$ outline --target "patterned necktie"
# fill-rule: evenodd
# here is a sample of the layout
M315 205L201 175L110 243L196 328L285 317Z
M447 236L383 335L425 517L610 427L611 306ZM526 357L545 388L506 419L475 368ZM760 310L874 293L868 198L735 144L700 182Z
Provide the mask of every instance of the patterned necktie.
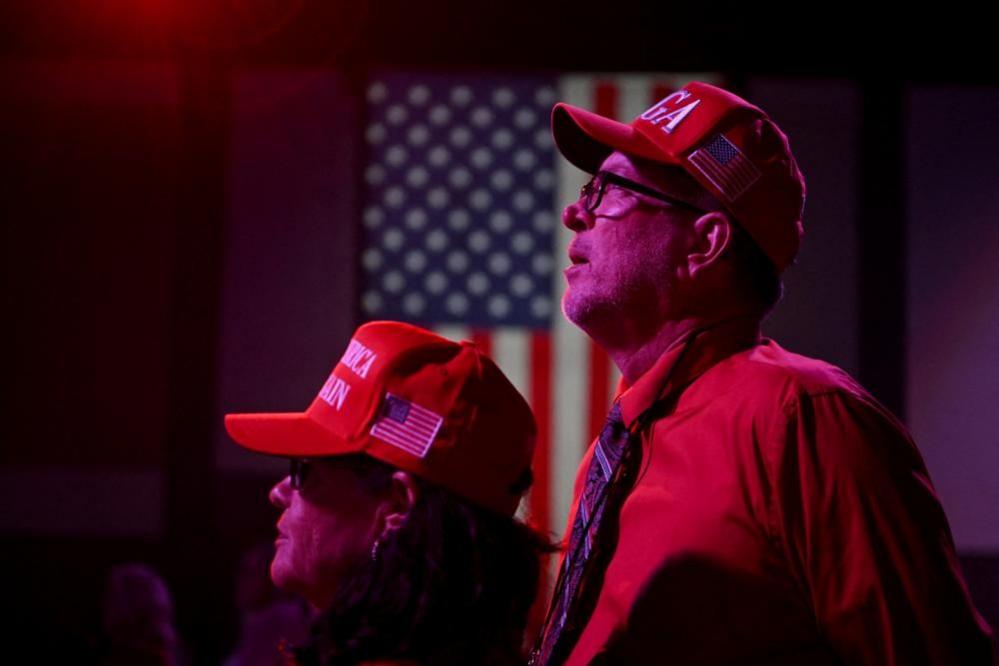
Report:
M608 503L610 486L618 475L618 469L628 444L629 434L622 420L620 406L616 402L607 417L607 421L597 440L587 473L584 489L579 502L566 555L562 563L556 588L556 594L539 648L531 660L532 664L548 666L551 662L554 650L570 619L586 566L597 542L597 534ZM581 618L573 618L578 622Z

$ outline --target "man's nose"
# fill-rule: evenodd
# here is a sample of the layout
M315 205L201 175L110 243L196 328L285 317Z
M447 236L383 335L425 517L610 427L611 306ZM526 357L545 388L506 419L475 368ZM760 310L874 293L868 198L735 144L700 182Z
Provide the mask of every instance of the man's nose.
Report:
M292 491L290 481L290 476L286 476L271 488L268 496L271 503L278 508L285 509L289 507L289 498Z
M578 232L583 230L592 225L593 217L582 205L579 200L568 205L563 209L562 216L562 222L564 226L573 231Z

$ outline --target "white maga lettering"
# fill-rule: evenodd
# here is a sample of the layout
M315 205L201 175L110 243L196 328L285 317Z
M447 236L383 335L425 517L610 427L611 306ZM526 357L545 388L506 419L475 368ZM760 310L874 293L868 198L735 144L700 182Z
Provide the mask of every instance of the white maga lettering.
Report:
M347 367L353 372L362 378L366 377L378 355L371 350L355 340L351 340L340 362Z
M668 133L672 133L683 119L700 103L699 99L692 101L681 108L670 108L688 99L691 95L690 91L680 90L669 95L642 114L641 118L650 122L655 125L660 125L666 121L670 121L660 129Z
M669 123L661 127L662 130L670 134L676 127L700 102L700 100L696 100L681 108L666 115L665 118L670 119Z
M340 411L351 387L342 379L331 375L320 392L319 397L327 403Z
M667 107L675 103L681 102L691 95L690 91L680 90L669 95L658 102L641 115L642 119L658 125L669 112Z

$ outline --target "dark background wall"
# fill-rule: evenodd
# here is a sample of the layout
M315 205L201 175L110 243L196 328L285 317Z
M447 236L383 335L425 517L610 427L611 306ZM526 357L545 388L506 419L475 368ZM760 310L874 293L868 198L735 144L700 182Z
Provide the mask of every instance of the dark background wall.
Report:
M808 234L799 264L788 277L788 296L767 330L790 348L829 359L856 375L911 424L948 511L972 593L993 625L999 624L999 549L996 383L999 287L991 272L999 253L995 168L999 93L978 19L964 12L874 19L851 7L795 9L722 2L708 9L652 3L593 8L515 2L478 7L449 1L351 6L302 0L281 3L57 2L8 2L0 12L0 135L2 139L3 298L6 344L0 484L0 537L6 642L43 661L78 659L91 651L104 575L113 563L139 559L160 568L175 594L178 620L194 663L217 663L232 643L236 618L231 599L237 553L272 534L273 515L263 498L281 468L232 448L219 429L224 411L302 407L352 330L360 141L366 71L395 66L470 71L716 71L768 110L790 134L809 182Z

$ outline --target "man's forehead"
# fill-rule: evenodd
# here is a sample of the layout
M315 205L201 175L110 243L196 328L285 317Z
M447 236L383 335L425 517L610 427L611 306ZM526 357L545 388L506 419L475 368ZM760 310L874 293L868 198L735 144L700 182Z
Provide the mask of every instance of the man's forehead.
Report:
M637 159L619 151L614 151L603 160L599 169L603 171L611 171L620 175L630 175L625 172L632 172L636 170L635 162Z

